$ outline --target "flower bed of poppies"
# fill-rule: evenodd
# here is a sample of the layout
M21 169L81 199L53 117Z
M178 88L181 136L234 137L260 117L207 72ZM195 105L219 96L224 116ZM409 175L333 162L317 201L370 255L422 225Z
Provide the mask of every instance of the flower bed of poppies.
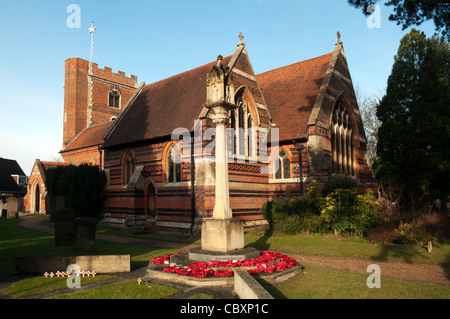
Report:
M198 262L193 262L186 267L174 266L168 266L162 269L164 272L173 273L180 275L190 276L196 278L221 277L229 277L234 276L234 271L228 268L242 267L247 268L247 272L252 275L260 273L272 273L276 271L282 271L294 266L298 264L297 263L294 258L275 252L266 251L262 250L260 256L252 259L220 261ZM159 256L152 259L152 264L170 264L170 256L178 254L183 254L186 252L178 252L174 254L168 254L164 256Z

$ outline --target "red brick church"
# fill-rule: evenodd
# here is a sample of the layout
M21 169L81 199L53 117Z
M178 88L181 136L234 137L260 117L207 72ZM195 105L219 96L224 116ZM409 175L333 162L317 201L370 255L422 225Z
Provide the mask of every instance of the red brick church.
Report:
M324 55L259 74L254 73L246 47L242 40L234 53L193 69L151 84L138 84L135 76L126 77L123 72L113 73L110 68L98 69L97 65L80 59L67 59L64 111L64 147L60 152L65 163L79 164L85 162L100 165L108 176L106 210L103 222L137 230L150 230L187 233L199 230L203 218L211 217L214 206L215 177L213 124L207 115L208 110L203 107L207 98L207 74L217 65L222 64L228 71L227 95L237 107L229 113L228 160L230 201L233 217L243 220L246 228L267 225L260 211L263 203L278 195L297 195L308 188L308 183L313 180L325 181L331 177L343 175L353 177L361 188L372 186L373 178L366 160L366 139L342 43L339 38L333 51Z

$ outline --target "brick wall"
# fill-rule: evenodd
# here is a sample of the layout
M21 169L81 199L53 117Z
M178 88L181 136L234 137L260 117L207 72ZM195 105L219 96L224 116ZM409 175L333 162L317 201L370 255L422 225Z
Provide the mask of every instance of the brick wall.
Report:
M124 108L130 98L137 88L137 77L133 75L127 76L121 71L114 73L111 68L107 67L100 69L96 63L92 63L92 71L89 75L89 61L78 58L70 58L65 61L65 80L63 145L67 145L75 136L88 126L92 124L98 124L110 121L111 117L117 117ZM120 109L112 108L108 106L108 93L113 87L120 91L121 97Z

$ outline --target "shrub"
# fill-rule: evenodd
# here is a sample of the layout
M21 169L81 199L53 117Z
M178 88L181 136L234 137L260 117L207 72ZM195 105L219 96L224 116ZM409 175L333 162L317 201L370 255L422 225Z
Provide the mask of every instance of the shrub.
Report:
M368 228L379 222L382 218L377 209L378 204L374 197L370 192L360 195L356 189L336 189L323 200L321 214L324 221L330 230L334 230L338 232L351 232L361 236L365 233Z
M272 230L278 233L289 235L297 234L304 231L313 232L320 231L322 228L322 222L318 208L317 203L320 197L320 192L316 187L311 187L310 191L302 197L295 198L286 196L277 198L263 204L262 209L262 215L270 224Z
M407 244L415 244L424 245L431 241L436 245L438 240L429 234L421 227L415 223L403 223L402 221L399 227L400 237L401 242Z
M280 233L287 235L293 235L297 234L302 231L303 227L303 223L302 218L298 215L291 215L287 216L284 216L278 220L275 224L274 231Z
M334 177L330 177L321 188L322 194L324 196L326 196L338 189L354 189L358 186L356 180L348 176L336 176Z
M104 172L100 170L99 166L84 164L78 166L70 165L48 170L46 173L46 181L50 198L55 198L58 196L65 196L65 207L74 211L77 217L85 217L85 216L97 218L102 210L103 204L103 192L106 180Z
M379 225L379 226L374 227L367 230L367 239L371 242L381 243L386 244L390 244L399 243L401 237L400 233L398 229L393 229L392 227L388 227L383 225Z

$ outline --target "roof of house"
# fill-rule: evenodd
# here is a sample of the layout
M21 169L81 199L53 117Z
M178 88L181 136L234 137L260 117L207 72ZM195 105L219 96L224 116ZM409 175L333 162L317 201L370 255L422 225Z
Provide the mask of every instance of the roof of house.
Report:
M318 57L293 64L263 73L256 76L271 114L273 123L279 128L279 140L285 140L306 137L307 124L316 99L321 86L333 53L329 53Z
M81 131L61 152L62 153L79 149L94 146L100 145L104 142L103 137L109 129L113 123L112 121L104 123L90 126Z
M136 98L132 104L128 106L117 120L116 124L110 132L102 147L106 147L151 139L163 136L169 136L175 128L186 128L192 131L195 121L198 117L206 100L206 75L217 62L215 61L157 82L150 84L144 86L141 92ZM230 61L231 55L223 59L223 63L226 64Z
M19 165L16 160L0 158L0 192L7 193L14 193L23 192L23 189L20 188L12 177L11 175L20 175L25 176L25 174Z

